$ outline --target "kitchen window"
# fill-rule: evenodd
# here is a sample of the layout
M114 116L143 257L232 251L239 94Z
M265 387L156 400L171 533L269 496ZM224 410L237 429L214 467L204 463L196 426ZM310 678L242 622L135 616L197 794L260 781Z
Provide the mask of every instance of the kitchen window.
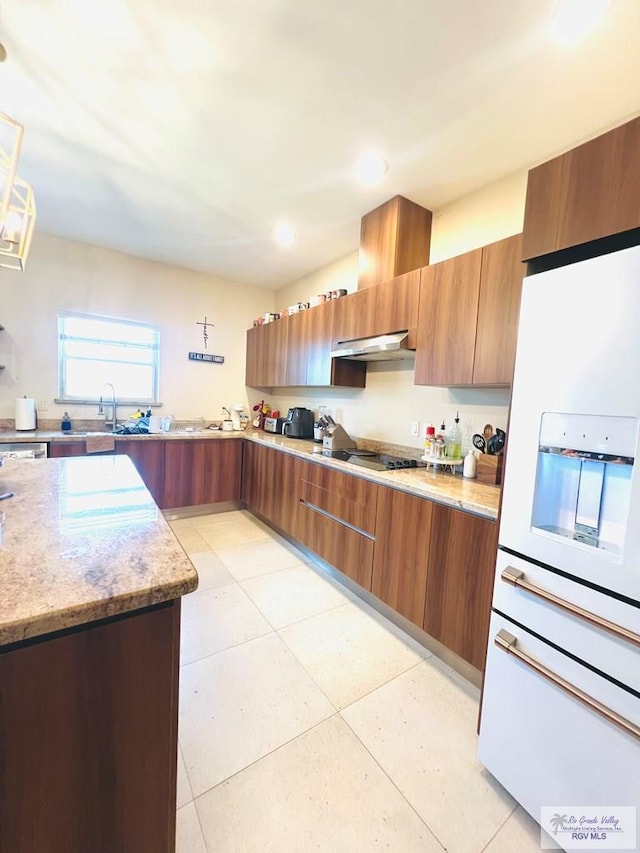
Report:
M115 388L118 401L124 401L136 404L152 404L158 402L160 333L158 327L151 324L114 318L61 311L58 315L59 397L62 402L98 402L103 392L104 383L111 382Z

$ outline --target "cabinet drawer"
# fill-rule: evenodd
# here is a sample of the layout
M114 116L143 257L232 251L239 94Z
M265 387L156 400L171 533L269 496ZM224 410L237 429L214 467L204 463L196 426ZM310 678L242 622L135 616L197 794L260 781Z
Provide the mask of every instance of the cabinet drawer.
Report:
M316 554L341 571L369 591L371 586L374 540L328 516L320 509L301 500L299 505L298 530L301 541Z
M567 691L565 685L571 685L593 700L636 726L640 725L640 700L495 612L492 617L484 687L479 749L479 759L511 794L538 820L541 806L557 804L637 804L640 787L640 740L603 717L593 706ZM496 645L495 639L503 631L515 638L515 650L527 656L524 661ZM562 678L565 686L551 682L543 673ZM576 772L576 761L584 763L584 772ZM542 670L533 669L527 660L539 664Z
M376 514L375 503L373 508L364 503L360 503L304 480L301 485L301 496L304 501L333 516L351 526L372 536L375 534ZM373 489L377 492L377 487L373 485Z

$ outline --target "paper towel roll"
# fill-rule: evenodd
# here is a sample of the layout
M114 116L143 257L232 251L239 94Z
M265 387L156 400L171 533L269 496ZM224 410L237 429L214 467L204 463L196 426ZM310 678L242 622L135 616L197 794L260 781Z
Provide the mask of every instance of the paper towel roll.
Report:
M36 415L35 400L32 398L23 397L15 399L15 430L35 430L36 426Z

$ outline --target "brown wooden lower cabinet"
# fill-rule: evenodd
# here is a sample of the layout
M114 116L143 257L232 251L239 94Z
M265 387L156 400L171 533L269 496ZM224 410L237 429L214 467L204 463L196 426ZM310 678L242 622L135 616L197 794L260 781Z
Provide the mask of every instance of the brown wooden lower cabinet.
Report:
M297 538L319 556L370 591L371 587L375 532L378 486L366 480L343 473L322 465L310 463L305 466L303 479L299 483L300 502L297 519L298 525Z
M316 554L341 571L361 586L370 591L373 559L374 539L367 536L324 514L315 506L301 501L298 516L298 539Z
M189 440L166 440L165 445L164 476L164 508L175 508L236 500L240 499L241 489L242 451L242 439L213 440L209 439Z
M243 454L242 483L242 499L248 508L256 512L276 527L295 538L297 529L298 487L305 463L296 457L276 449L261 447L251 442L245 442Z
M73 851L108 851L112 853L173 853L175 833L180 604L177 600L118 618L3 648L0 654L0 849L9 853L66 853Z
M62 442L51 443L49 447L49 457L54 458L62 458L80 456L86 456L86 446L84 441L80 442L70 442L66 443Z
M164 507L164 495L165 489L164 476L165 442L160 439L150 439L136 440L118 440L115 445L115 453L119 455L128 455L132 461L154 500L160 508Z
M428 500L389 488L378 487L376 536L371 590L378 598L415 624L422 628L425 608L433 503Z
M434 503L432 512L426 597L423 626L425 631L478 669L484 668L491 603L497 541L497 524L498 523Z

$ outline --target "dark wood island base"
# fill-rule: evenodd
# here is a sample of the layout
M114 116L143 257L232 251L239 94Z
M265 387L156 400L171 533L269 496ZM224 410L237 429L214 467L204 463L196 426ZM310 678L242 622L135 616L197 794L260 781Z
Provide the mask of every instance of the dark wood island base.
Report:
M179 598L154 606L0 648L0 853L171 853L175 848L180 602Z

